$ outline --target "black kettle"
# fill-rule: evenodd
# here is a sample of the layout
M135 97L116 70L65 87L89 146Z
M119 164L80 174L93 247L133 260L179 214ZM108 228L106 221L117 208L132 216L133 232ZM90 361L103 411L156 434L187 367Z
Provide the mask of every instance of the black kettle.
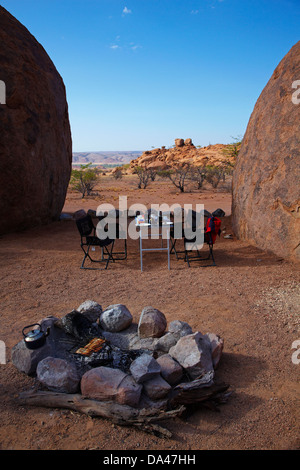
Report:
M50 328L47 328L46 332L43 331L40 324L36 323L36 324L29 325L23 328L22 332L24 337L25 344L28 349L34 350L39 348L44 345L46 341L46 337L48 336L50 332ZM30 330L27 334L25 334L25 330L35 327L36 326L39 328Z

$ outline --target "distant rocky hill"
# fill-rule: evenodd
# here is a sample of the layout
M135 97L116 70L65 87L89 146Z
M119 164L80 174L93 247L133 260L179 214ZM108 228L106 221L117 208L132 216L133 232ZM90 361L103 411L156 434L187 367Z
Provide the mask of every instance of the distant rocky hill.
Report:
M90 163L104 165L122 165L130 163L134 159L138 158L142 153L142 151L99 151L94 152L73 152L73 164L85 164Z
M222 166L226 163L235 164L235 157L228 154L227 149L229 150L230 145L218 144L200 148L195 147L191 139L175 139L175 146L168 149L164 147L143 152L141 156L130 162L130 169L132 170L137 166L159 170L164 170L172 168L182 164L187 163L197 166L204 165Z

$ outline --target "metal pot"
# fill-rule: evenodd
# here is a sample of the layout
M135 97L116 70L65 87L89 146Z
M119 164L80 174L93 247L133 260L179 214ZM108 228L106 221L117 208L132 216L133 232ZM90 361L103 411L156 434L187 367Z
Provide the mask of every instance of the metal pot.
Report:
M47 328L46 332L43 331L40 324L37 323L24 327L22 331L24 338L25 344L28 349L34 350L39 348L44 345L46 341L46 337L48 336L50 332L50 328ZM25 333L26 329L34 327L34 326L38 326L38 328L37 329L33 329L26 334Z

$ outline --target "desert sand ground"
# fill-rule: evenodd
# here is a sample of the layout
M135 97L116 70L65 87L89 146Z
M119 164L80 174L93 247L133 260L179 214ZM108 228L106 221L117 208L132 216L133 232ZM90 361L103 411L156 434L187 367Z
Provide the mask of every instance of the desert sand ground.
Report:
M0 340L5 342L7 363L0 366L0 450L102 449L107 450L262 450L299 449L299 380L300 364L292 362L293 343L300 338L299 329L299 266L236 239L225 239L223 233L215 245L216 267L201 268L196 262L189 269L183 260L171 259L171 271L167 270L167 259L164 253L146 254L144 261L144 273L140 272L138 241L129 240L129 255L127 260L111 264L107 271L84 271L79 269L82 258L79 235L74 220L62 220L46 226L24 232L2 236L0 240L1 320ZM49 315L61 317L88 299L95 300L105 308L110 304L121 303L127 305L136 322L144 306L151 305L161 310L169 322L176 319L188 322L195 331L218 333L224 340L224 352L216 374L217 379L230 384L231 395L227 403L221 405L218 412L205 408L196 408L193 412L164 424L174 435L169 439L162 439L133 428L116 426L104 419L92 418L69 410L36 408L26 408L18 403L17 394L34 386L35 380L18 372L11 362L10 353L13 346L22 339L22 328ZM139 202L149 205L156 202L179 203L204 203L207 210L222 208L227 214L222 220L222 229L231 234L231 194L220 187L217 192L209 189L181 194L167 182L155 181L145 190L138 190L134 176L117 181L110 177L102 177L98 196L83 199L77 194L69 191L63 212L70 213L80 209L96 209L101 202L108 202L118 206L118 195L128 195L128 204Z

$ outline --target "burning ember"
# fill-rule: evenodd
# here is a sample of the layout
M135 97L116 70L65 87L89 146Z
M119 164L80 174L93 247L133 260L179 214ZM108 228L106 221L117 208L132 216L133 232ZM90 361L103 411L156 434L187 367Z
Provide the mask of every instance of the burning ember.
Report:
M88 356L89 357L92 353L96 353L100 351L103 347L106 341L104 339L98 338L94 338L84 347L83 348L79 348L76 352L76 354L80 354L84 356Z

